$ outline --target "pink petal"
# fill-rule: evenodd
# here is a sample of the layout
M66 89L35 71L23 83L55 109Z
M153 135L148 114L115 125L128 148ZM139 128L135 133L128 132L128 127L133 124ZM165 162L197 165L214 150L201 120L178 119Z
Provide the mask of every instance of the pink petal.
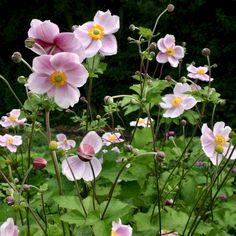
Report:
M85 68L82 64L75 64L73 70L72 68L69 72L67 68L66 71L65 71L68 77L68 83L75 87L80 87L84 85L87 81L87 79L89 75L88 71Z
M98 11L94 17L94 21L95 23L100 25L104 27L104 33L107 34L105 35L114 33L118 31L120 27L120 22L119 17L115 15L111 15L110 11L108 9L106 12L100 11Z
M168 61L168 57L166 53L159 52L156 57L157 62L162 63L166 63Z
M92 40L89 46L85 49L86 57L92 57L101 49L102 45L102 44L101 40Z
M111 55L113 55L117 53L117 43L116 39L114 35L106 35L102 41L102 46L99 51L102 55L106 56Z
M16 145L21 145L22 143L22 137L17 135L13 136L14 139L13 144Z
M175 37L172 35L167 34L164 38L163 40L163 44L164 44L166 48L171 48L175 46Z
M209 157L211 162L212 162L212 164L216 166L217 165L218 166L221 162L223 158L224 157L220 154L214 153L213 156Z
M177 83L175 86L173 91L175 95L182 95L187 92L191 92L192 91L191 89L191 85L190 87L187 83L181 84L183 83Z
M68 140L68 144L73 148L76 146L76 142L73 140Z
M99 175L102 169L102 167L100 161L96 158L95 157L90 161L91 165L92 165L92 169L91 167L88 161L87 163L86 161L85 163L86 167L84 168L86 168L82 177L85 181L91 181ZM92 170L93 167L93 172ZM94 171L94 175L93 173Z
M209 81L210 80L209 75L205 74L201 75L198 76L199 80L204 81ZM211 82L213 80L211 77Z
M1 225L0 230L0 235L3 236L18 236L19 232L18 228L14 223L13 219L12 218L8 218L7 221L6 221Z
M18 118L20 115L20 109L13 109L10 113L10 115L12 115Z
M187 71L194 74L197 73L197 68L191 64L187 67Z
M222 134L220 133L224 130L225 126L225 123L221 121L222 122L216 122L213 128L213 132L214 136L217 134Z
M183 106L185 110L188 110L195 106L197 102L194 97L190 96L189 96L183 100Z
M58 134L57 133L56 137L58 141L62 142L66 139L66 135L62 133Z
M175 53L174 52L174 57L178 59L182 59L184 56L184 48L180 46L176 46L174 49Z
M66 176L68 180L72 181L81 179L84 173L85 169L85 162L81 161L78 157L79 156L72 156L68 158L67 159L62 161L62 174Z
M162 38L158 40L157 44L158 48L162 53L166 53L166 48L167 50L166 46L165 46L163 41L165 40Z
M6 143L8 144L6 144L7 149L11 152L14 152L14 154L17 150L16 146L11 144Z
M101 137L94 131L90 131L90 132L86 134L86 135L83 139L81 143L82 144L88 144L93 147L93 148L96 154L97 153L101 150L101 149L103 145L103 143Z
M178 59L172 56L168 56L168 60L171 66L176 68L177 67L179 63Z
M168 109L167 109L165 113L164 112L163 117L170 118L175 118L179 116L184 112L184 108L181 106L179 106L174 108Z
M54 90L55 93L54 98L55 103L59 106L63 108L68 108L69 106L73 107L74 105L74 104L78 103L80 95L80 93L78 89L69 85L68 86L60 87L55 87Z
M52 56L50 55L40 55L42 56L35 57L33 60L33 71L37 73L40 73L45 75L49 75L53 73L54 71L54 69L50 62L50 60Z

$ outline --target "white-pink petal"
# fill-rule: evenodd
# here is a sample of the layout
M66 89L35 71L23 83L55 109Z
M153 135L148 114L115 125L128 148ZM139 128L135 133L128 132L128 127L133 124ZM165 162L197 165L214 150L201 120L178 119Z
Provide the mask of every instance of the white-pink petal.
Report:
M159 52L156 57L157 62L162 63L166 63L168 61L168 57L166 53Z
M103 143L101 138L95 131L91 131L86 134L86 135L83 139L81 143L82 144L88 144L93 147L93 148L96 154L97 153L101 150L101 149L103 145Z
M103 56L107 56L116 54L117 52L117 41L114 35L105 35L103 40L102 41L102 46L99 51Z
M86 181L91 181L99 175L102 169L101 163L95 156L90 162L89 164L89 162L85 162L85 168L82 178Z

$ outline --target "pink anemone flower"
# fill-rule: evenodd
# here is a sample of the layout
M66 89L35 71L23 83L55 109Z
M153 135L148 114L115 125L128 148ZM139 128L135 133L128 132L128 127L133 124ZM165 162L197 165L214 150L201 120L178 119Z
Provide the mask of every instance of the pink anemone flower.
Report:
M22 137L17 135L13 136L8 134L4 134L6 135L0 136L0 146L5 147L11 152L16 152L17 150L17 146L21 145L22 143Z
M105 56L113 55L117 53L117 42L115 37L113 33L117 32L120 27L119 17L115 15L111 15L111 13L108 9L106 12L98 11L94 17L93 21L90 21L82 25L77 27L74 32L75 34L80 40L85 49L86 57L92 57L98 52Z
M78 151L78 156L73 156L69 157L62 162L62 173L66 176L68 180L72 181L81 179L81 178L85 180L86 181L91 181L98 176L101 171L102 168L100 160L98 160L95 156L95 154L99 152L101 149L103 145L102 140L95 131L91 131L85 136L80 144Z
M14 222L12 218L8 218L0 227L0 236L18 236L19 232L18 228L14 223Z
M50 97L54 98L55 103L59 106L63 108L67 108L74 105L79 101L80 93L77 87L83 86L86 82L88 77L88 73L84 66L79 62L79 58L77 54L66 52L61 52L54 55L44 55L34 58L33 63L33 73L29 77L27 85L29 89L33 92L40 94L46 94Z
M57 134L56 137L58 141L57 143L58 147L58 149L61 149L66 151L70 149L75 147L76 143L74 140L68 140L65 134L61 133L59 134Z
M104 145L108 146L112 144L120 143L124 141L125 140L120 138L121 136L121 134L117 132L115 133L107 132L103 134L102 137L102 138Z
M160 106L167 111L163 114L163 117L175 118L179 116L186 110L188 110L195 106L197 102L194 97L189 94L186 94L186 92L190 92L192 91L191 87L187 84L177 83L174 88L173 94L169 94L165 95L162 99L163 102L160 103Z
M31 48L30 49L39 55L46 54L55 54L59 52L72 52L78 54L81 62L85 59L85 50L82 45L80 41L74 34L70 32L66 32L60 33L59 27L54 23L53 24L50 20L42 21L37 19L33 19L31 22L31 27L28 32L28 36L33 39L34 39L35 43L33 47Z
M200 81L208 81L208 82L213 80L213 78L210 79L209 75L205 74L208 72L208 67L206 66L195 67L195 66L192 65L192 64L187 67L188 72L189 72L187 76L190 78L202 80Z
M231 132L231 128L229 126L225 126L225 122L216 122L212 130L208 128L207 124L203 124L202 129L201 143L203 150L207 157L209 157L209 158L213 165L219 165L223 158L224 157L232 159L236 159L236 152L235 150L230 158L229 156L233 148L229 141L229 133Z
M19 125L23 125L26 120L26 118L20 119L19 120L20 114L20 109L13 109L7 116L3 116L0 121L0 125L4 127L14 127Z
M137 124L137 126L140 127L150 127L151 123L153 120L152 118L150 123L150 119L147 117L145 118L140 118L136 121L134 121L130 122L130 126L136 126L136 122Z
M126 225L122 224L121 219L119 219L119 221L117 223L113 221L112 224L112 229L111 236L132 236L132 227L130 225Z
M179 60L183 58L184 56L184 48L180 46L176 46L175 43L175 37L172 35L167 34L164 38L159 39L157 43L158 49L161 51L157 54L156 58L157 62L162 63L164 63L169 62L172 67L177 67L179 63Z

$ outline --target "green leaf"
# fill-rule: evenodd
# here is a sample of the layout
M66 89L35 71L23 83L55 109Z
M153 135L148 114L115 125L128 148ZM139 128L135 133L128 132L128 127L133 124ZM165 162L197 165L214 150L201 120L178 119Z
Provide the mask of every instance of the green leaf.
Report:
M139 27L139 34L143 36L144 38L148 39L152 38L153 34L151 29L143 27Z
M53 200L62 208L64 208L72 210L77 210L82 213L83 211L81 206L80 201L78 196L55 196L57 197L53 197Z
M76 211L70 211L70 212L63 214L60 218L61 220L70 224L72 224L81 225L85 223L85 219L83 215L80 212Z
M143 149L145 149L146 146L150 147L152 144L152 132L150 127L147 127L143 128L136 128L136 129L132 143L133 147Z

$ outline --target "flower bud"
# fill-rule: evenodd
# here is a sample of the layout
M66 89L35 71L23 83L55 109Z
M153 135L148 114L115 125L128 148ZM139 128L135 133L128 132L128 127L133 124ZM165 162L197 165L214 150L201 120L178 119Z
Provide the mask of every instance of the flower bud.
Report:
M58 146L57 142L54 140L52 140L49 144L49 149L52 150L57 150Z
M22 188L23 193L24 192L28 192L30 188L30 185L26 184L24 184Z
M12 61L15 63L20 63L22 59L22 56L20 52L14 52L12 56L11 57Z
M156 160L156 161L161 162L165 159L165 155L166 156L164 152L160 151L158 151L155 156Z
M157 47L157 43L153 42L150 44L150 50L155 50Z
M99 115L96 115L96 119L99 120L101 119L101 115L97 114Z
M37 170L39 170L45 168L47 165L47 160L41 157L37 157L39 158L35 158L33 161L33 168Z
M173 199L167 199L164 201L164 205L169 206L173 205Z
M81 103L82 102L86 102L87 104L87 101L85 97L83 96L81 97L80 98Z
M228 199L228 195L225 193L221 193L223 194L219 195L219 199L222 201L226 201Z
M182 126L186 126L187 125L187 121L183 119L180 121L180 125Z
M17 82L21 84L25 84L27 80L25 76L20 76L17 78Z
M25 47L29 48L33 48L35 44L35 40L32 38L27 38L25 41Z
M168 4L167 7L167 11L169 12L173 12L175 8L176 7L172 4Z
M219 101L219 105L224 106L226 104L226 100L224 99L220 99Z
M134 31L136 28L134 24L131 24L129 27L130 32L131 31Z
M139 151L137 148L133 148L131 151L135 156L138 155Z
M172 82L172 77L170 75L166 75L168 76L165 76L164 80L165 78L165 80L170 82L171 80Z
M232 138L236 137L236 133L233 131L232 130L229 134L229 137Z
M128 145L124 145L125 151L128 152L132 152L133 149L132 145L126 144Z
M231 171L230 169L231 173L236 173L236 167L232 168Z
M210 56L211 52L209 48L205 48L203 49L202 49L201 53L203 54L201 55L208 57L206 56Z
M14 197L10 196L7 196L6 199L6 203L10 206L14 205L15 204L15 200Z
M182 82L183 83L187 83L187 78L183 76L180 78L181 83Z
M187 43L184 41L181 43L182 47L186 47Z
M104 101L106 105L110 105L114 103L114 101L112 97L110 96L105 96L104 99Z
M165 137L168 138L176 136L175 135L175 131L169 131L165 133Z
M205 165L204 162L200 161L198 161L194 164L197 166L204 166Z
M150 57L154 59L156 56L155 52L151 51L149 55L152 56Z
M218 154L222 154L224 152L224 148L220 145L216 145L215 150Z

